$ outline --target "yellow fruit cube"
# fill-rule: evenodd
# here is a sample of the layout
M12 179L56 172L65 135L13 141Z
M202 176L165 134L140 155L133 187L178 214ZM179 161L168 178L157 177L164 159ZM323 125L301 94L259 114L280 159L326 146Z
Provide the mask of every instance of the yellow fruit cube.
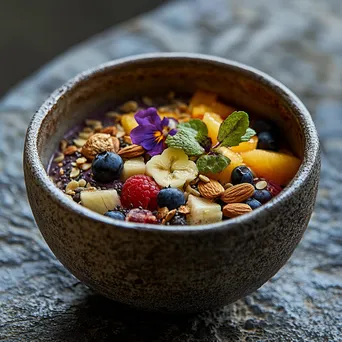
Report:
M230 149L234 152L238 153L245 152L253 150L257 148L258 141L258 137L255 134L250 140L246 142L242 142L237 146L230 147L232 148Z
M134 117L135 113L128 113L130 114L126 114L122 115L121 120L121 125L122 125L124 129L126 134L129 135L132 129L133 129L138 126L138 124L135 119Z
M212 140L213 145L215 145L217 142L217 137L220 126L223 121L223 120L220 116L220 115L213 113L208 113L208 112L204 114L203 121L206 125L208 129L208 135Z
M201 90L197 90L192 97L189 104L189 109L192 113L193 108L197 106L204 105L210 107L216 101L217 97L218 96L214 93L209 92Z

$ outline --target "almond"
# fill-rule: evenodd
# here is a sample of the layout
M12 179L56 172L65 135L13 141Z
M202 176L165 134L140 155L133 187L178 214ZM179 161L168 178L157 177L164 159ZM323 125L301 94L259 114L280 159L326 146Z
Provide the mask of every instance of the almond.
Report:
M78 149L76 146L72 145L71 145L67 147L66 147L63 152L65 156L66 155L71 155L75 153Z
M253 195L254 191L255 190L253 185L249 183L240 183L242 184L238 184L226 189L221 196L221 200L226 203L238 203L242 202L246 200Z
M124 158L132 158L140 156L144 154L145 152L144 148L142 146L133 144L122 149L118 152L119 155Z
M104 128L101 131L101 133L109 134L113 136L115 136L117 132L117 128L114 126L108 126Z
M204 198L209 199L214 199L218 197L224 192L224 188L223 187L218 181L210 179L209 182L204 182L202 181L198 183L198 189L200 193Z
M115 148L113 138L110 134L100 133L96 133L89 137L85 144L82 146L81 153L87 158L91 160L93 160L97 154L107 151L111 152L115 152Z
M114 148L114 152L117 153L118 153L118 152L120 149L120 142L118 138L116 137L112 137L112 140Z
M231 203L224 206L222 212L223 210L223 215L227 217L232 218L251 212L252 210L250 206L246 204L242 203Z

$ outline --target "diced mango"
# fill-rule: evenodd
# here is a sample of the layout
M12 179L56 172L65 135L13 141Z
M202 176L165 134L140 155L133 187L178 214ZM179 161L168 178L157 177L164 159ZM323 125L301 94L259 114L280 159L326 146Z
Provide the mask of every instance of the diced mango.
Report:
M197 90L192 97L189 104L189 109L192 113L193 108L197 106L204 105L210 107L216 101L217 97L218 96L214 93L209 92L201 90Z
M176 113L172 112L158 112L159 117L162 119L165 117L173 118L178 119L178 115Z
M229 106L222 103L218 101L215 101L211 106L211 111L215 113L220 115L223 119L226 119L231 113L235 111L235 108Z
M195 118L202 119L205 113L208 112L212 112L211 108L207 106L202 104L203 105L194 106L192 110L192 117Z
M222 172L214 174L207 174L208 177L219 181L223 184L228 183L226 182L231 182L231 174L234 169L235 168L243 164L243 160L240 154L236 153L225 147L221 147L218 149L220 153L227 157L232 161L230 163Z
M217 137L221 123L223 122L223 120L220 116L220 115L213 113L205 113L203 119L203 121L206 125L208 129L208 136L212 139L212 143L213 145L217 143Z
M232 148L230 149L234 152L238 153L250 151L256 149L258 141L258 139L257 134L250 139L250 140L246 142L242 142L237 146L230 147Z
M241 153L244 163L251 168L252 168L258 177L262 177L268 180L271 180L278 184L282 185L286 185L295 175L302 161L299 158L283 153L257 149L250 151Z
M126 114L122 115L121 120L121 125L122 125L124 129L126 134L129 135L132 129L133 129L138 126L138 124L135 119L134 117L135 113L128 113L130 114Z

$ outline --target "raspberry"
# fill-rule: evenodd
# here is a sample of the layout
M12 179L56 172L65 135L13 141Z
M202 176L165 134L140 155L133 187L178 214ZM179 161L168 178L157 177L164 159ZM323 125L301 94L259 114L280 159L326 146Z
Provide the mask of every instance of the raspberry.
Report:
M133 209L127 214L126 219L126 221L134 222L145 223L157 224L158 222L156 216L154 216L152 212L148 210L142 209Z
M129 208L134 208L141 207L144 209L154 210L157 209L157 196L160 190L158 185L151 177L143 175L135 175L127 179L123 186L121 194L121 202L124 207Z

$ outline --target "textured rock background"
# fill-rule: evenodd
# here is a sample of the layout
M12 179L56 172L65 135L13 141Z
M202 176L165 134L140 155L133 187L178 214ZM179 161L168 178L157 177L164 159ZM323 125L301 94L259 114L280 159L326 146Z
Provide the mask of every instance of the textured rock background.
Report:
M225 341L342 341L342 175L340 171L342 164L342 8L340 0L237 1L233 0L183 0L171 3L151 13L95 37L59 57L10 92L0 103L0 341L9 341ZM257 292L225 308L191 316L165 316L138 312L112 302L92 292L66 271L50 252L36 227L26 199L21 163L24 134L32 114L50 92L81 70L111 59L132 54L154 51L187 51L214 54L247 63L269 73L287 85L303 99L313 115L322 140L323 162L321 182L315 211L303 240L285 267Z

